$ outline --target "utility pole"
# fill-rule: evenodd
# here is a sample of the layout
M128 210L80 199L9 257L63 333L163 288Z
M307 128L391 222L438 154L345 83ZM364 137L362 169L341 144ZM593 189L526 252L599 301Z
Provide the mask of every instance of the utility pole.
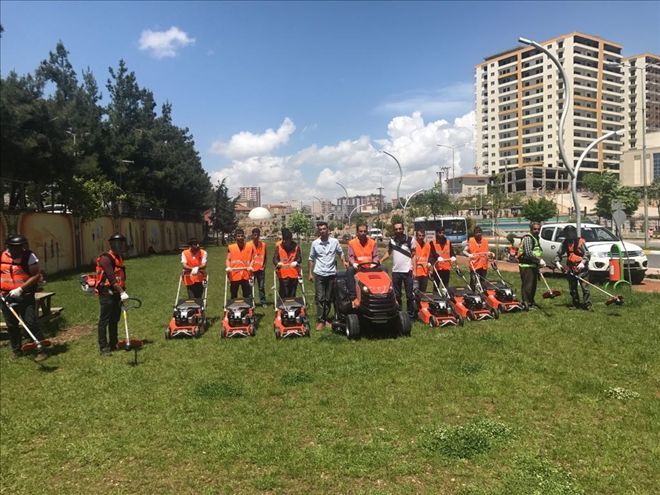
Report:
M449 175L448 173L450 169L450 167L446 166L445 167L441 167L441 169L444 173L445 179L446 184L447 182L447 193L449 196L449 185L448 181L449 179Z

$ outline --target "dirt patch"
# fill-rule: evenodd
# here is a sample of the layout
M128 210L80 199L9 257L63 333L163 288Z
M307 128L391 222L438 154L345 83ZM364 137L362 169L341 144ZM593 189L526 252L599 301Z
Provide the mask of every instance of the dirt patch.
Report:
M55 337L51 339L54 343L65 343L77 340L82 336L92 333L94 329L94 325L75 325L68 328L57 333Z

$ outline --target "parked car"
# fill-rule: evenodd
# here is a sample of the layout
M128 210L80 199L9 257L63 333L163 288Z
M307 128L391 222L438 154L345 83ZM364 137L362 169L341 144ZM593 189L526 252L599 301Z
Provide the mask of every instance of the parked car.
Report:
M628 268L630 268L630 276L632 284L638 284L643 281L648 267L648 260L641 247L629 242L625 242L625 254L623 245L618 239L615 234L605 227L590 223L581 223L582 235L591 254L589 265L590 277L593 281L602 281L606 279L609 273L610 250L615 243L623 254L624 268L624 275L628 277ZM551 269L554 264L554 259L564 238L563 231L565 226L572 225L576 227L575 223L549 223L542 226L540 236L540 243L543 250L543 258ZM520 241L516 239L516 246Z

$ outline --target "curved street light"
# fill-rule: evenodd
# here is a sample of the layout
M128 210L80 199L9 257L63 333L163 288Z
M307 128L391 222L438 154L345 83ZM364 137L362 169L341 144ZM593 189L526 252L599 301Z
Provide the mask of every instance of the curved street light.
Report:
M335 183L338 185L344 190L347 201L348 201L349 195L346 187L342 184L338 182ZM343 204L342 207L342 219L345 218L345 209Z
M362 207L369 206L368 204L360 204L351 210L351 211L348 216L348 224L349 226L351 222L350 221L352 214L357 210Z
M403 175L402 168L399 162L396 157L392 154L386 151L382 150L382 152L386 154L392 158L396 163L399 169L400 176L398 185L397 186L397 198L399 202L399 203L405 210L405 207L401 201L400 194L400 189L402 181Z

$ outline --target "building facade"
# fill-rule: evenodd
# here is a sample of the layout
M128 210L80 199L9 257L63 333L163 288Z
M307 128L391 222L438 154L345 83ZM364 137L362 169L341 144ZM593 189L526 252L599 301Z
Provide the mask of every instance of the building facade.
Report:
M563 106L563 84L557 69L544 53L534 47L525 46L487 57L475 70L476 104L476 167L485 174L491 175L524 168L563 169L557 138L559 120ZM590 143L604 133L622 128L624 119L623 76L621 68L608 65L622 63L622 45L586 34L575 32L539 43L559 58L573 91L564 129L565 151L568 159L575 162ZM623 142L615 136L600 144L587 155L581 168L582 172L610 171L618 174ZM545 174L542 186L548 190L560 189L565 184L560 174Z
M481 194L484 195L488 193L489 176L484 175L467 174L459 177L451 178L447 180L448 194L458 196L473 196Z
M245 187L240 187L239 192L239 201L246 204L249 208L260 207L261 205L261 192L259 186L249 186Z
M641 150L643 142L642 137L642 132L652 133L660 130L660 56L647 53L630 57L624 59L624 65L621 69L624 80L624 99L625 109L623 122L626 133L624 143L624 150L635 149ZM645 127L642 123L645 117Z

